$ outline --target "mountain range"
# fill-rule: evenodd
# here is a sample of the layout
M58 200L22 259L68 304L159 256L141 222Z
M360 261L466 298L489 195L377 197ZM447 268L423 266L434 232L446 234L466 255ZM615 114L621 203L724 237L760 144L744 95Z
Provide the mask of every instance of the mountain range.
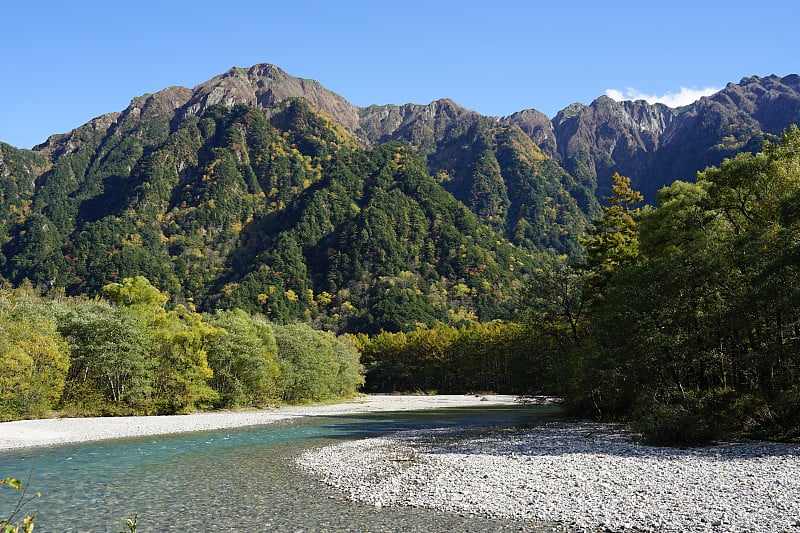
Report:
M124 111L105 114L66 134L58 134L28 151L0 143L0 275L16 284L28 280L44 289L93 294L109 281L142 273L179 301L190 301L203 308L240 307L284 321L299 319L341 331L407 330L419 323L510 317L526 278L550 254L580 255L580 238L610 191L612 173L622 173L653 204L659 189L677 179L692 181L696 173L742 151L755 152L800 118L800 75L751 77L678 110L637 100L617 102L603 95L588 105L571 104L551 119L532 108L504 117L486 117L445 98L431 103L358 107L314 81L293 77L273 65L263 64L246 69L236 67L193 88L174 87L135 98Z

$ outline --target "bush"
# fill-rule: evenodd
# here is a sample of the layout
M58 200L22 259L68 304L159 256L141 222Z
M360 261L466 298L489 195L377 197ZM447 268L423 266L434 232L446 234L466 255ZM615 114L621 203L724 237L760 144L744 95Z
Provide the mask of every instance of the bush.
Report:
M651 394L649 401L642 401L633 412L632 424L642 435L645 441L658 445L703 445L726 440L736 440L755 435L771 418L770 410L763 398L752 394L741 394L730 388L719 388L701 392L693 391L682 392L674 390L661 395L661 400Z
M0 420L9 420L25 417L36 417L41 416L54 407L60 396L65 383L68 365L68 347L57 332L53 323L48 320L0 313Z

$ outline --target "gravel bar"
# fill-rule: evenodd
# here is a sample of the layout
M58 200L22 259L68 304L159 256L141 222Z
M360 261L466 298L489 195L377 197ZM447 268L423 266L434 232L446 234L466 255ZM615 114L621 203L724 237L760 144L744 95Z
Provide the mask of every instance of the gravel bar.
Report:
M298 463L326 483L341 490L351 498L380 507L410 505L496 518L515 518L527 521L560 524L574 531L741 532L800 532L800 445L758 442L685 449L647 446L637 442L631 433L619 426L579 422L553 421L535 427L506 429L405 431L386 437L347 442L310 451L299 457Z
M24 420L0 423L0 450L57 445L122 438L224 429L269 424L281 420L303 416L328 416L346 414L393 411L397 411L518 404L520 398L510 395L391 395L371 394L334 404L325 405L289 406L260 410L222 411L204 412L182 415L63 418ZM537 401L546 403L549 399L540 397Z

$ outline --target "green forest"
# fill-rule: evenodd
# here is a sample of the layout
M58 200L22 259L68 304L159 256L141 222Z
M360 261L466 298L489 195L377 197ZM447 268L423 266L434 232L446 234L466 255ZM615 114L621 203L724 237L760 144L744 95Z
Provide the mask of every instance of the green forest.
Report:
M699 173L695 183L678 181L659 192L657 208L640 207L641 196L630 188L630 180L615 175L614 193L585 240L586 261L558 265L535 278L527 319L556 340L561 358L551 366L553 382L572 412L596 418L629 422L651 442L693 444L740 438L798 439L800 432L800 217L800 131L795 125L784 133L779 143L766 143L759 154L744 153Z
M369 149L299 98L282 103L269 118L260 110L244 106L209 108L201 117L190 115L172 131L160 115L120 126L107 138L82 129L76 150L62 155L36 182L36 191L24 189L25 181L3 180L0 197L9 216L1 221L6 235L0 251L0 275L17 286L27 279L40 290L63 288L68 295L99 295L107 283L141 275L170 296L170 304L191 303L204 310L239 308L282 324L298 320L335 332L401 331L417 326L512 317L523 278L547 253L575 253L587 220L565 187L578 187L519 130L477 122L454 137L480 137L483 150L463 153L452 167L438 166L436 178L429 171L429 160L419 150L393 142ZM5 160L12 174L23 175L41 162L29 152L9 150Z
M270 109L213 107L175 123L145 105L137 117L123 115L107 134L87 126L76 130L64 151L48 155L1 145L4 176L0 183L0 419L40 416L182 413L200 409L263 406L286 402L327 401L367 392L463 393L480 391L560 395L569 415L629 423L650 442L691 444L738 438L796 439L800 434L799 335L800 131L794 126L756 155L746 152L660 190L655 207L646 205L627 177L614 174L612 194L598 205L589 186L579 184L518 129L484 117L454 126L442 137L416 147L390 141L370 148L301 99L290 99Z
M141 276L106 285L103 298L39 297L30 286L0 290L0 420L49 415L55 408L64 415L115 415L184 413L208 408L263 407L283 402L320 402L354 395L364 380L355 339L312 329L306 324L277 325L239 310L201 314L181 304L165 310L166 297Z

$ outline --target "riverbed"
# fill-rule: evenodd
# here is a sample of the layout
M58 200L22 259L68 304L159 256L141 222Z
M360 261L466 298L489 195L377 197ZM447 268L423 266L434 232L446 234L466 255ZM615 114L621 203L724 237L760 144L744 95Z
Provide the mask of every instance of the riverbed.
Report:
M409 430L434 431L472 427L520 427L538 424L555 412L553 406L493 405L478 401L476 405L417 411L335 414L290 418L259 426L36 447L17 448L0 452L0 473L24 479L31 490L43 494L29 503L25 511L37 513L37 532L116 532L124 530L124 521L130 514L138 514L139 531L361 531L366 532L421 531L521 531L536 525L539 531L559 530L556 525L524 520L480 517L426 508L381 508L346 498L345 494L316 480L295 462L304 452L333 444ZM0 486L0 509L9 509L17 492Z
M686 449L647 446L638 442L634 435L622 426L550 419L528 427L439 429L405 431L309 450L300 457L298 462L323 481L357 500L382 508L389 506L426 507L488 517L559 523L571 531L734 532L800 532L800 445L755 442Z
M0 424L0 476L17 476L43 496L30 502L25 511L38 513L37 532L121 532L128 514L138 514L139 531L468 531L625 531L800 532L800 445L751 442L693 449L657 448L643 445L625 427L559 419L557 406L521 404L513 397L456 396L359 399L348 404L252 412L218 413L146 419L73 419ZM16 492L0 486L0 514L15 502Z

